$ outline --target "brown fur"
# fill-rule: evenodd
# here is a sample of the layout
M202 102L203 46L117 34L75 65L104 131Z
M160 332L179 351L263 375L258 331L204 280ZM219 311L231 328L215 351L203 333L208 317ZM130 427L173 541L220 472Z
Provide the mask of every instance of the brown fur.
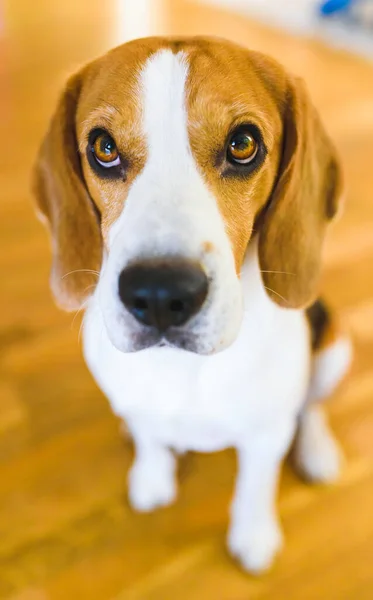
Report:
M280 159L282 128L282 120L274 98L267 90L264 77L256 71L256 53L250 52L227 42L214 45L198 40L193 48L187 48L190 62L190 74L188 84L188 109L190 142L192 151L203 175L216 198L226 225L226 229L231 241L238 273L240 271L246 248L252 233L255 217L265 204L270 194L277 171ZM261 129L268 152L267 158L262 166L248 178L222 177L223 166L216 166L215 156L224 145L227 136L232 128L232 122L236 125L253 121ZM284 77L279 75L278 80L279 87L284 84Z
M60 102L42 147L35 171L34 190L40 210L48 220L53 242L52 288L59 303L69 309L79 306L91 292L87 287L87 273L79 272L65 277L66 273L83 269L100 270L102 246L106 241L110 226L120 214L131 184L146 163L146 140L141 130L141 108L136 86L141 68L150 55L163 47L169 47L175 52L184 51L190 66L187 87L188 126L191 148L202 175L215 196L230 238L238 273L253 229L259 233L259 256L264 284L274 301L286 307L302 307L311 302L316 291L321 257L321 250L327 224L336 212L341 189L340 172L334 149L326 134L301 82L290 76L273 60L225 41L202 38L175 40L150 38L135 41L117 48L89 65L70 80ZM232 125L253 122L260 128L268 153L261 167L247 178L224 177L218 158ZM125 181L101 179L90 168L85 154L88 132L95 127L105 127L113 136L121 152L127 157L129 165Z
M90 293L92 285L92 276L89 270L99 271L101 264L101 237L98 216L83 180L80 160L77 151L75 124L76 107L81 88L82 74L71 78L59 103L48 132L42 145L34 175L33 188L39 211L48 221L52 239L53 263L51 278L51 286L57 303L68 310L77 309Z
M284 119L284 136L282 160L276 184L264 218L264 222L260 236L259 252L260 264L263 271L267 271L263 275L265 285L281 295L285 301L275 300L284 306L301 307L310 303L316 295L321 262L321 255L327 224L336 214L342 191L341 172L334 148L325 132L318 116L309 99L302 80L289 78L287 96L287 107Z

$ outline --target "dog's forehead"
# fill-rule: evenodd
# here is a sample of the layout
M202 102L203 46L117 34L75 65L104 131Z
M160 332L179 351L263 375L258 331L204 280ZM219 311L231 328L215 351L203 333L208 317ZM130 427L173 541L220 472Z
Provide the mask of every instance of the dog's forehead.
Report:
M141 94L139 86L141 75L150 59L160 52L166 50L183 57L188 69L186 88L188 109L196 109L209 104L210 110L240 112L251 109L260 113L270 114L275 111L283 94L284 82L284 74L280 66L263 56L227 41L213 38L189 38L183 39L147 38L122 45L89 65L84 78L82 98L78 110L78 123L96 110L108 111L108 107L123 114L124 119L132 120L139 109L139 98Z
M284 72L274 61L226 41L202 38L179 40L148 38L128 43L115 49L88 66L81 79L82 85L76 120L78 142L83 161L83 169L91 194L102 211L102 224L104 239L112 224L118 219L132 184L147 172L170 189L175 185L185 190L194 180L187 166L191 154L202 182L214 196L230 236L237 265L240 265L249 236L253 217L263 206L272 186L279 162L283 124L281 111L286 83ZM229 135L237 127L246 123L253 124L260 130L268 158L252 175L249 185L245 178L221 178L216 167L222 155ZM107 130L130 165L125 180L121 185L109 179L105 181L94 175L87 162L87 143L91 132L98 128Z
M270 110L274 108L277 102L277 97L282 92L276 88L282 84L281 68L278 69L279 73L273 75L273 85L270 84L272 62L261 55L229 42L224 41L206 40L186 46L185 51L189 69L188 88L188 94L191 101L204 98L206 102L220 103L222 107L231 106L236 112L240 107L240 101L246 108L250 105Z

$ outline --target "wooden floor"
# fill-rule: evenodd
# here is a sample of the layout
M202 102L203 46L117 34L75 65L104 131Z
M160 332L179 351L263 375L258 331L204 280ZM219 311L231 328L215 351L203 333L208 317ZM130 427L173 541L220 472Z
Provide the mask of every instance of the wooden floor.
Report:
M83 364L78 339L80 319L59 312L53 305L48 288L49 245L44 231L35 219L30 205L29 170L39 140L65 76L81 64L121 41L130 27L130 15L118 18L118 2L98 0L9 0L0 6L4 38L0 40L0 261L1 284L0 305L0 598L11 600L187 600L373 600L373 94L373 66L351 56L273 32L239 17L181 0L163 1L163 12L157 12L153 27L164 33L214 33L271 53L294 71L304 76L342 156L349 188L345 216L334 228L328 243L323 291L352 332L357 354L350 378L329 405L330 419L343 444L347 458L342 480L333 488L310 487L299 481L286 466L278 500L288 545L271 573L256 580L245 575L229 560L223 544L235 464L233 453L189 457L181 467L181 494L176 506L149 516L132 515L126 503L125 478L131 458L131 445L122 438L116 421Z

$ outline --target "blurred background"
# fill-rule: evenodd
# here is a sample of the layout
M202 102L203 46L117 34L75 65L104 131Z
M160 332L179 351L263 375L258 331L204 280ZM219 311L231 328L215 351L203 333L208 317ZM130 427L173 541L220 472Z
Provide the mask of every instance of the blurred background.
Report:
M350 2L299 0L0 0L0 257L1 279L0 310L0 598L8 600L171 600L177 599L252 600L373 600L373 274L373 9L371 0ZM34 217L29 189L30 170L39 143L66 77L81 65L123 41L151 34L211 34L225 37L274 56L290 70L303 76L342 158L347 184L346 211L330 234L326 248L323 293L353 336L356 357L350 376L329 404L328 413L347 455L342 480L332 488L310 487L298 480L286 464L281 485L279 503L287 544L272 573L256 580L244 574L229 560L223 545L235 468L234 453L187 457L181 464L181 495L176 505L149 516L132 514L127 505L125 481L133 450L82 362L79 340L81 316L61 313L54 307L48 285L50 255L47 234Z

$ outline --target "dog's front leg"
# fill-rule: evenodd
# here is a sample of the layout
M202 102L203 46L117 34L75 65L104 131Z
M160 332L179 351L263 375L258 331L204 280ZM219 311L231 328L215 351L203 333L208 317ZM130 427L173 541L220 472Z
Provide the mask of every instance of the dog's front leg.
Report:
M270 567L274 557L282 545L282 536L276 509L276 498L277 484L282 460L293 438L295 427L295 418L278 424L270 430L258 432L238 445L238 473L234 498L231 509L231 520L228 538L228 546L231 554L237 558L245 570L254 573L258 573Z
M131 423L129 426L135 445L135 459L129 474L128 484L129 488L128 493L131 506L136 510L142 512L149 512L156 508L171 504L174 500L176 496L177 490L175 473L176 469L176 458L170 449L163 445L153 437L148 429Z

